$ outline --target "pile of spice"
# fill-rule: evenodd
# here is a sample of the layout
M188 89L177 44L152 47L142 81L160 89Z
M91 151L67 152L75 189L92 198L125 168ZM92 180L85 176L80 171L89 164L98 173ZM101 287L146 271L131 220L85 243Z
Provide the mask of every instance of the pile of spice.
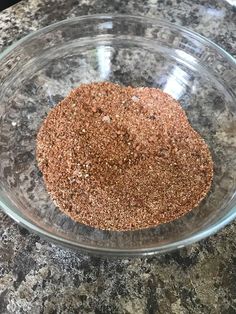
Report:
M146 228L171 221L185 214L198 205L210 189L213 175L213 161L209 150L206 144L199 134L191 127L184 111L178 102L170 96L155 88L139 88L125 87L107 82L84 84L71 91L69 95L54 108L50 112L40 128L37 138L37 159L48 191L59 208L73 219L81 223L102 229L113 230L129 230Z

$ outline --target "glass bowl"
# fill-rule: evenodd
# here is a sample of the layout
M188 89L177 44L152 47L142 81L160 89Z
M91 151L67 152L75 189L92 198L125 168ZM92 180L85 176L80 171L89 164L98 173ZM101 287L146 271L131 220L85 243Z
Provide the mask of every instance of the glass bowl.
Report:
M1 160L0 175L0 207L10 216L22 225L51 240L63 245L104 255L145 255L167 251L185 246L211 235L228 223L236 216L235 180L236 176L236 108L235 104L236 78L236 61L219 47L203 37L184 28L159 20L132 16L112 15L94 15L62 21L31 34L9 48L0 56L0 118L0 156ZM71 89L82 83L82 82L109 81L126 85L157 87L168 93L178 100L185 110L192 125L202 136L209 145L214 161L214 178L212 187L206 199L187 215L170 223L153 228L128 232L103 231L74 222L55 207L46 190L35 157L35 140L38 129L49 110L68 94Z

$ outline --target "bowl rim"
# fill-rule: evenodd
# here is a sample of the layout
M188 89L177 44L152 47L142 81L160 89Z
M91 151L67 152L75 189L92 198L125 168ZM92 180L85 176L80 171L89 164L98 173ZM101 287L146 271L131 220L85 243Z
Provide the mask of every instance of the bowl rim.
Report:
M69 24L73 22L81 21L85 20L108 19L118 18L123 19L131 19L139 21L148 22L152 22L153 24L165 26L173 28L191 36L199 41L204 43L208 43L211 47L216 49L220 55L226 58L228 62L229 62L234 66L236 66L236 59L225 50L221 47L209 39L202 35L198 33L183 26L169 22L159 18L149 17L141 15L117 14L94 14L90 15L84 15L66 19L59 21L43 27L37 30L31 32L25 36L13 43L8 47L3 50L0 54L0 61L15 48L29 39L35 35L39 35L63 24Z
M166 252L187 246L199 241L215 233L236 218L236 206L232 207L230 212L223 217L216 223L206 230L199 231L187 238L163 245L146 248L122 249L98 247L81 243L58 236L39 227L25 218L18 212L15 211L11 208L0 198L0 208L15 221L19 224L47 239L67 247L74 248L91 253L106 255L121 256L143 256ZM236 59L222 48L210 40L194 31L182 26L168 22L158 18L148 17L140 15L116 14L96 14L92 15L84 15L62 20L32 32L14 43L8 47L2 52L0 54L0 64L7 55L20 45L34 37L51 30L57 27L75 22L96 20L103 19L111 20L115 18L122 19L144 22L142 23L151 23L154 25L165 26L183 33L212 48L225 59L229 62L232 67L236 69Z

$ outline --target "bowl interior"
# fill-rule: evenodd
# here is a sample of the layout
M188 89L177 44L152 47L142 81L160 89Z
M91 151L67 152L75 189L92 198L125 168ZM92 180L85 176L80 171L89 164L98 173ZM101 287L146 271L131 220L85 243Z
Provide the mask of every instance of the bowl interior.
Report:
M93 17L61 22L28 37L6 53L0 61L0 71L2 78L0 116L0 155L1 159L0 180L0 204L10 215L22 223L65 244L104 251L144 253L165 250L190 243L199 237L210 234L213 229L235 214L235 184L236 166L234 157L236 149L235 131L236 127L235 110L235 97L230 80L232 65L220 51L202 38L165 23L138 18L118 17ZM154 228L129 232L102 231L74 222L57 209L46 192L42 177L37 167L35 156L35 140L38 129L49 110L68 94L71 89L85 82L103 81L105 80L125 85L157 87L168 93L180 102L185 110L192 125L202 136L209 145L214 161L214 178L211 190L206 199L189 214L173 222Z

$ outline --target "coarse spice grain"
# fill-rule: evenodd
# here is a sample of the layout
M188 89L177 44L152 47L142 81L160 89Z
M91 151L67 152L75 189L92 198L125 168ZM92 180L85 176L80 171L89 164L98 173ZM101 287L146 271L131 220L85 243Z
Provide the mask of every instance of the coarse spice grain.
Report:
M210 189L213 175L213 161L208 147L202 138L191 126L184 111L178 102L167 94L156 88L139 88L125 87L107 82L84 84L71 91L69 95L50 111L38 132L36 153L39 167L43 174L44 180L48 191L60 209L74 220L97 228L111 230L129 230L146 228L169 222L185 214L198 205Z

